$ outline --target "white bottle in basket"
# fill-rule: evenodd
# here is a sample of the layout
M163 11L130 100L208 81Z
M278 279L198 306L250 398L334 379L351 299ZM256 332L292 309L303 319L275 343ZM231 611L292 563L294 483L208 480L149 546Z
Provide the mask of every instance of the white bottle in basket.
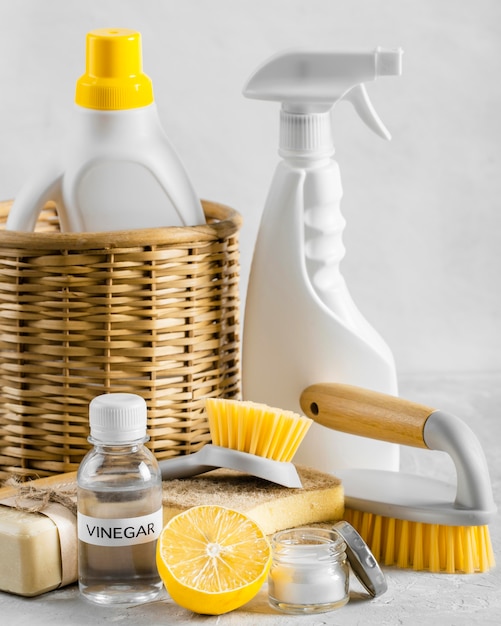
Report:
M37 175L25 185L15 199L8 217L7 228L13 230L33 230L40 211L46 202L55 201L62 231L104 231L165 226L187 226L205 223L205 218L201 204L176 153L165 135L159 121L150 78L142 72L141 33L126 29L98 29L87 34L86 48L86 73L77 81L74 118L60 154L55 155Z
M325 382L342 382L396 395L397 389L395 366L391 351L380 336L365 319L354 304L339 267L345 251L342 240L345 222L340 210L342 188L338 164L332 158L331 108L342 99L351 101L362 120L382 138L390 136L369 102L363 83L382 75L398 75L401 71L401 50L390 51L378 49L372 52L328 53L292 52L278 55L261 66L248 81L243 93L246 97L281 102L280 162L274 176L262 217L251 267L244 320L242 376L244 398L300 412L300 394L309 384ZM314 423L295 456L297 462L331 473L350 466L396 470L400 461L397 445L339 433Z

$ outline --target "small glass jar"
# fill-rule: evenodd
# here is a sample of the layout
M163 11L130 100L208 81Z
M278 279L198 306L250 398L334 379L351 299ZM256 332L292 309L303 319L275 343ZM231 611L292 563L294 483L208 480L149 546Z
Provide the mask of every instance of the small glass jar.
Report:
M272 539L273 559L268 581L269 602L271 606L285 613L304 614L325 612L345 606L349 599L349 568L346 555L346 543L336 530L317 528L297 528L276 533Z

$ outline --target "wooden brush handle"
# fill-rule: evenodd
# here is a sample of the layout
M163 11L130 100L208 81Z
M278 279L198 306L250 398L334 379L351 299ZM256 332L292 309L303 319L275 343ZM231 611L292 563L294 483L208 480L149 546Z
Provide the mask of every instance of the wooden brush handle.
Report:
M316 422L327 427L347 433L414 447L428 448L424 438L424 426L429 416L435 409L397 397L353 386L335 383L318 383L308 387L302 392L300 401L303 412Z

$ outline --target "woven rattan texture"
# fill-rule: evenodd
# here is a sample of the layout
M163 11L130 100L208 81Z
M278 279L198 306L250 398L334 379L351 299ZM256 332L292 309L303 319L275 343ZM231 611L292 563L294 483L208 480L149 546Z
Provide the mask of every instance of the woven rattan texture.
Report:
M9 204L0 202L0 480L15 475L22 479L75 470L88 448L88 404L95 395L108 392L132 392L144 397L148 406L148 444L159 460L197 450L210 439L204 411L205 396L238 397L240 393L239 347L239 259L238 236L241 221L238 213L218 204L203 202L208 224L199 227L153 229L115 233L59 233L56 212L48 206L42 212L35 233L15 233L4 230Z

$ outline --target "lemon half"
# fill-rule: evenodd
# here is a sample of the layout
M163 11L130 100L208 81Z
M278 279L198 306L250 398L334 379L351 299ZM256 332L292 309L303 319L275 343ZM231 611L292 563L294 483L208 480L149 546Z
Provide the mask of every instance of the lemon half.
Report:
M256 595L266 579L271 563L271 548L267 538L257 523L244 514L228 508L215 505L193 507L175 516L165 525L157 544L157 565L159 573L171 598L181 606L197 613L216 615L226 613L244 605Z

